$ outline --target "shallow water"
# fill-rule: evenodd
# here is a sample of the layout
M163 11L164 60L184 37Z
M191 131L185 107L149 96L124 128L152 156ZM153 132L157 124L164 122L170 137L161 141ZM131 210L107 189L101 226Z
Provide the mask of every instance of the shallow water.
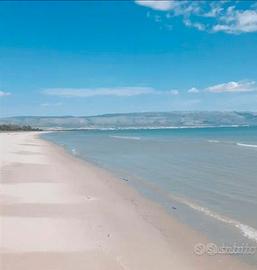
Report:
M128 183L136 188L146 196L162 204L169 212L180 220L205 234L214 242L220 244L248 244L252 246L257 246L257 127L237 127L232 128L204 128L176 129L110 130L69 131L49 133L41 136L63 146L73 154L112 171L121 177L128 179ZM257 254L253 256L242 256L248 261L257 265Z

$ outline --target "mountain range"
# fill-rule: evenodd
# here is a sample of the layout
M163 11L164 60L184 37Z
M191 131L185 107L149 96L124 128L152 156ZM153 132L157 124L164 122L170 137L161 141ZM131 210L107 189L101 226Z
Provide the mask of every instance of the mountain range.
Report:
M106 128L153 128L176 127L206 127L213 126L211 127L228 126L257 126L257 112L218 112L210 111L188 112L155 112L137 113L115 114L110 114L91 116L21 116L0 118L0 124L30 125L35 128L50 129L83 129Z

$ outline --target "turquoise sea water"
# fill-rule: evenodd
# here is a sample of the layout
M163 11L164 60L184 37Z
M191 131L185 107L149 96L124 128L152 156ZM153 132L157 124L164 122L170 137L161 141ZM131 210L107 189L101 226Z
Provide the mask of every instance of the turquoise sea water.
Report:
M83 159L90 161L115 173L121 178L128 179L127 183L134 187L146 196L164 206L170 214L204 234L217 244L247 244L251 246L257 246L257 127L236 127L232 128L201 128L167 129L98 130L78 131L65 131L43 134L42 137L63 146L71 153ZM257 265L257 254L243 258Z

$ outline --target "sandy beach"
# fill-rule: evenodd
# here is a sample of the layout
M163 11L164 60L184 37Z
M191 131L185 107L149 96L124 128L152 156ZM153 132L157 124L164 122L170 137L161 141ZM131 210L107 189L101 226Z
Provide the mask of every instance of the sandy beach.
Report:
M34 132L22 132L18 133L0 133L1 162L0 227L0 268L4 270L47 270L69 270L73 269L106 270L134 270L175 269L184 270L195 269L200 270L215 269L255 269L227 256L199 256L194 253L194 245L200 242L207 244L208 240L186 226L173 219L158 205L142 197L125 182L105 170L71 156L61 148L39 138L38 133Z

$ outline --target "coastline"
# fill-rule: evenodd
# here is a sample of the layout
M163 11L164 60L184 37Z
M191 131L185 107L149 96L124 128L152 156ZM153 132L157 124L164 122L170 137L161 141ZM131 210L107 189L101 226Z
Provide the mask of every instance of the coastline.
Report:
M68 154L63 148L47 141L40 139L37 132L1 133L1 186L2 194L0 198L1 208L1 261L4 270L9 269L75 269L85 269L85 265L90 269L138 269L142 270L161 269L254 269L233 258L221 255L211 256L206 255L198 256L193 253L194 244L200 243L208 243L208 239L175 220L159 205L143 197L135 190L109 172L92 164Z

